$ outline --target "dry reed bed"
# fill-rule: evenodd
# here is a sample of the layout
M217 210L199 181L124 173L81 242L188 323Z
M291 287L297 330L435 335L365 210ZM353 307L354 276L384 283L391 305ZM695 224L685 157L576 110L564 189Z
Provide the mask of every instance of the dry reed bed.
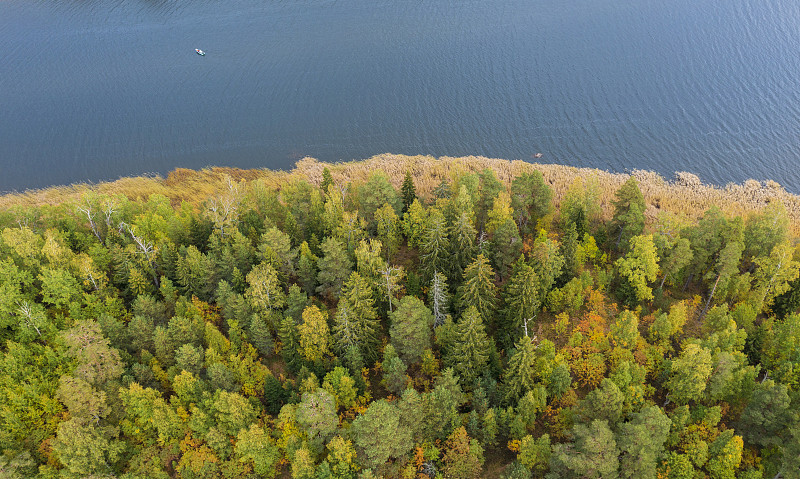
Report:
M615 192L631 175L552 164L541 164L471 156L461 158L383 154L366 160L327 164L311 158L302 158L291 171L213 167L200 170L176 169L165 178L159 176L124 178L111 182L54 187L0 196L0 208L5 209L15 206L34 206L78 201L84 192L91 190L101 194L122 194L134 199L145 198L152 194L162 194L176 204L185 201L196 205L227 188L227 178L250 183L257 181L267 187L277 187L295 179L306 179L315 184L321 183L323 168L328 167L336 183L365 181L376 170L385 171L395 187L399 188L407 170L412 174L419 195L427 198L444 177L450 181L458 175L490 168L502 182L508 184L520 173L539 170L553 189L555 204L559 204L571 185L578 179L592 179L599 187L599 198L605 215L610 216ZM659 210L666 210L690 219L698 217L712 205L718 205L726 214L745 217L774 201L780 201L786 206L794 234L800 236L800 196L790 194L774 181L760 182L753 180L721 187L705 184L694 174L680 172L670 181L651 171L635 170L631 173L637 178L648 206L648 217L653 219Z

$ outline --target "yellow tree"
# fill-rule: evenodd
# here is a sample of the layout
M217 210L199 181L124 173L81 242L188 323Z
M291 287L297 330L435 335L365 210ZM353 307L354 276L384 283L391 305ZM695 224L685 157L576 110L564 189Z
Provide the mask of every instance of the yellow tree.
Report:
M298 330L300 334L300 349L301 353L306 360L314 362L322 359L325 355L330 353L329 346L330 332L323 313L317 306L310 306L305 308L302 314L303 323L298 326Z

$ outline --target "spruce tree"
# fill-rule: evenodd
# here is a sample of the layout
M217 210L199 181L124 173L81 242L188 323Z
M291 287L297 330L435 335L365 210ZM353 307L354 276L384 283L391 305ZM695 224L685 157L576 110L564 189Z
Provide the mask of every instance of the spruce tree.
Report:
M516 266L514 274L506 287L506 317L509 336L514 339L520 335L527 335L528 329L533 327L535 319L541 307L539 286L540 282L534 268L526 263L520 257L520 261Z
M482 317L484 321L489 321L493 318L493 314L496 307L496 287L494 284L494 272L488 261L481 253L466 269L464 275L464 281L459 290L459 295L458 299L460 308L464 310L471 305L475 306Z
M615 238L615 244L619 251L624 251L627 247L628 241L633 237L641 234L644 229L645 220L644 216L645 206L645 201L635 178L631 176L620 188L615 194L615 199L613 200L614 212L611 223L611 227L612 237Z
M420 259L421 261L421 268L428 278L432 278L435 273L439 271L448 271L451 259L450 254L450 243L448 238L445 218L441 211L437 207L430 210L426 228L422 238Z
M456 283L460 282L464 270L474 259L476 251L476 241L477 233L468 213L464 212L459 215L449 229L449 234L451 254L450 261L451 266L448 270L450 276L454 279Z
M505 373L505 386L506 396L509 401L515 402L527 392L534 387L537 375L536 362L537 364L536 346L529 336L523 336L515 345L516 350L509 360Z
M402 212L405 213L416 198L416 194L415 187L412 176L409 171L406 171L405 177L401 189L401 194L402 198L403 206Z
M471 387L475 379L485 370L488 363L491 347L491 339L487 336L482 318L474 306L470 306L464 313L456 326L457 340L449 353L447 360L448 366L452 366L460 378L462 385Z
M339 306L340 312L335 316L334 333L338 346L345 350L349 346L357 346L362 357L370 362L377 357L377 348L379 341L380 324L377 318L377 312L374 306L375 302L371 285L361 276L354 271L343 287Z

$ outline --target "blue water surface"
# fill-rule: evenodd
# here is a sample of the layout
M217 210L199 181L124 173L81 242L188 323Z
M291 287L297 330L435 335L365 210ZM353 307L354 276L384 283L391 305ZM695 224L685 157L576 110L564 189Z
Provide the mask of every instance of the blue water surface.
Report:
M714 184L772 178L794 192L800 192L800 2L793 0L423 0L397 1L378 0L0 0L0 190L16 190L81 181L96 181L151 172L163 174L176 167L221 166L287 168L304 155L327 161L359 159L385 152L442 156L476 155L528 160L541 151L541 162L595 167L620 172L638 168L655 170L669 178L676 171L689 171Z

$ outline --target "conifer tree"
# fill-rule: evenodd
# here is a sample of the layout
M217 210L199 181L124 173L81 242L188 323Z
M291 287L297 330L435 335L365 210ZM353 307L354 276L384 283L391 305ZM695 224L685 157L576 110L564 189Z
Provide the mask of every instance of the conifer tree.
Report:
M420 256L421 268L430 279L437 271L448 271L451 259L450 256L450 243L448 238L445 218L441 211L437 208L432 208L429 212L426 229L421 244L421 252Z
M464 281L462 285L459 289L459 306L463 310L471 305L475 306L485 322L493 319L493 314L496 307L496 287L494 284L494 272L491 266L482 253L466 268L464 275Z
M611 226L612 236L615 237L615 244L618 249L624 251L627 247L628 242L632 237L642 234L644 227L644 219L645 201L635 178L632 175L617 191L613 200L614 212L611 222Z
M491 339L487 336L481 316L474 306L470 306L464 313L456 326L457 340L448 354L447 364L454 368L464 386L471 386L476 378L484 371L488 363L491 347Z
M449 273L456 282L460 282L464 269L473 261L476 250L476 241L477 233L470 218L467 213L462 213L456 219L449 229L450 248L451 252Z
M522 334L527 335L528 328L533 326L533 321L536 317L541 307L539 286L540 282L534 268L526 263L521 257L513 275L506 288L506 314L510 336L515 338Z
M334 183L330 170L324 166L322 174L322 181L320 187L323 193L327 193L330 186Z
M449 314L449 301L450 301L448 289L447 278L443 273L436 272L431 283L428 297L429 297L430 306L434 316L434 328L444 324L445 319Z
M433 321L433 315L423 302L417 298L409 295L402 298L396 311L390 314L391 323L390 332L391 341L401 358L408 364L416 363L420 358L423 351L431 347L431 340Z
M545 182L542 175L537 169L529 173L523 173L512 181L511 188L511 206L514 211L515 218L522 232L526 234L533 232L537 221L551 212L552 189Z
M492 246L494 263L500 276L505 278L509 273L512 264L519 256L522 252L523 245L519 233L517 225L512 218L507 218L495 231L492 240Z
M342 353L350 346L357 346L363 359L374 360L377 356L377 346L379 339L379 331L380 325L377 319L377 312L374 306L373 290L369 283L357 273L353 272L342 290L342 296L339 304L339 308L334 323L334 333L338 347Z
M515 345L515 351L509 360L508 366L505 371L505 384L506 396L508 400L513 402L517 400L534 387L536 381L537 373L536 362L537 364L536 346L530 337L524 336L519 339Z
M317 278L319 285L316 291L329 297L338 298L343 284L350 274L352 267L352 263L342 243L334 238L328 238L321 246L324 256L317 263L319 270Z
M601 420L595 420L590 425L576 424L570 432L574 442L554 445L550 465L553 477L566 478L590 478L597 479L618 477L619 459L619 450L613 433L606 422Z
M407 170L405 174L404 180L401 187L401 194L402 198L403 206L402 212L405 213L416 198L416 192L414 182L409 170Z

